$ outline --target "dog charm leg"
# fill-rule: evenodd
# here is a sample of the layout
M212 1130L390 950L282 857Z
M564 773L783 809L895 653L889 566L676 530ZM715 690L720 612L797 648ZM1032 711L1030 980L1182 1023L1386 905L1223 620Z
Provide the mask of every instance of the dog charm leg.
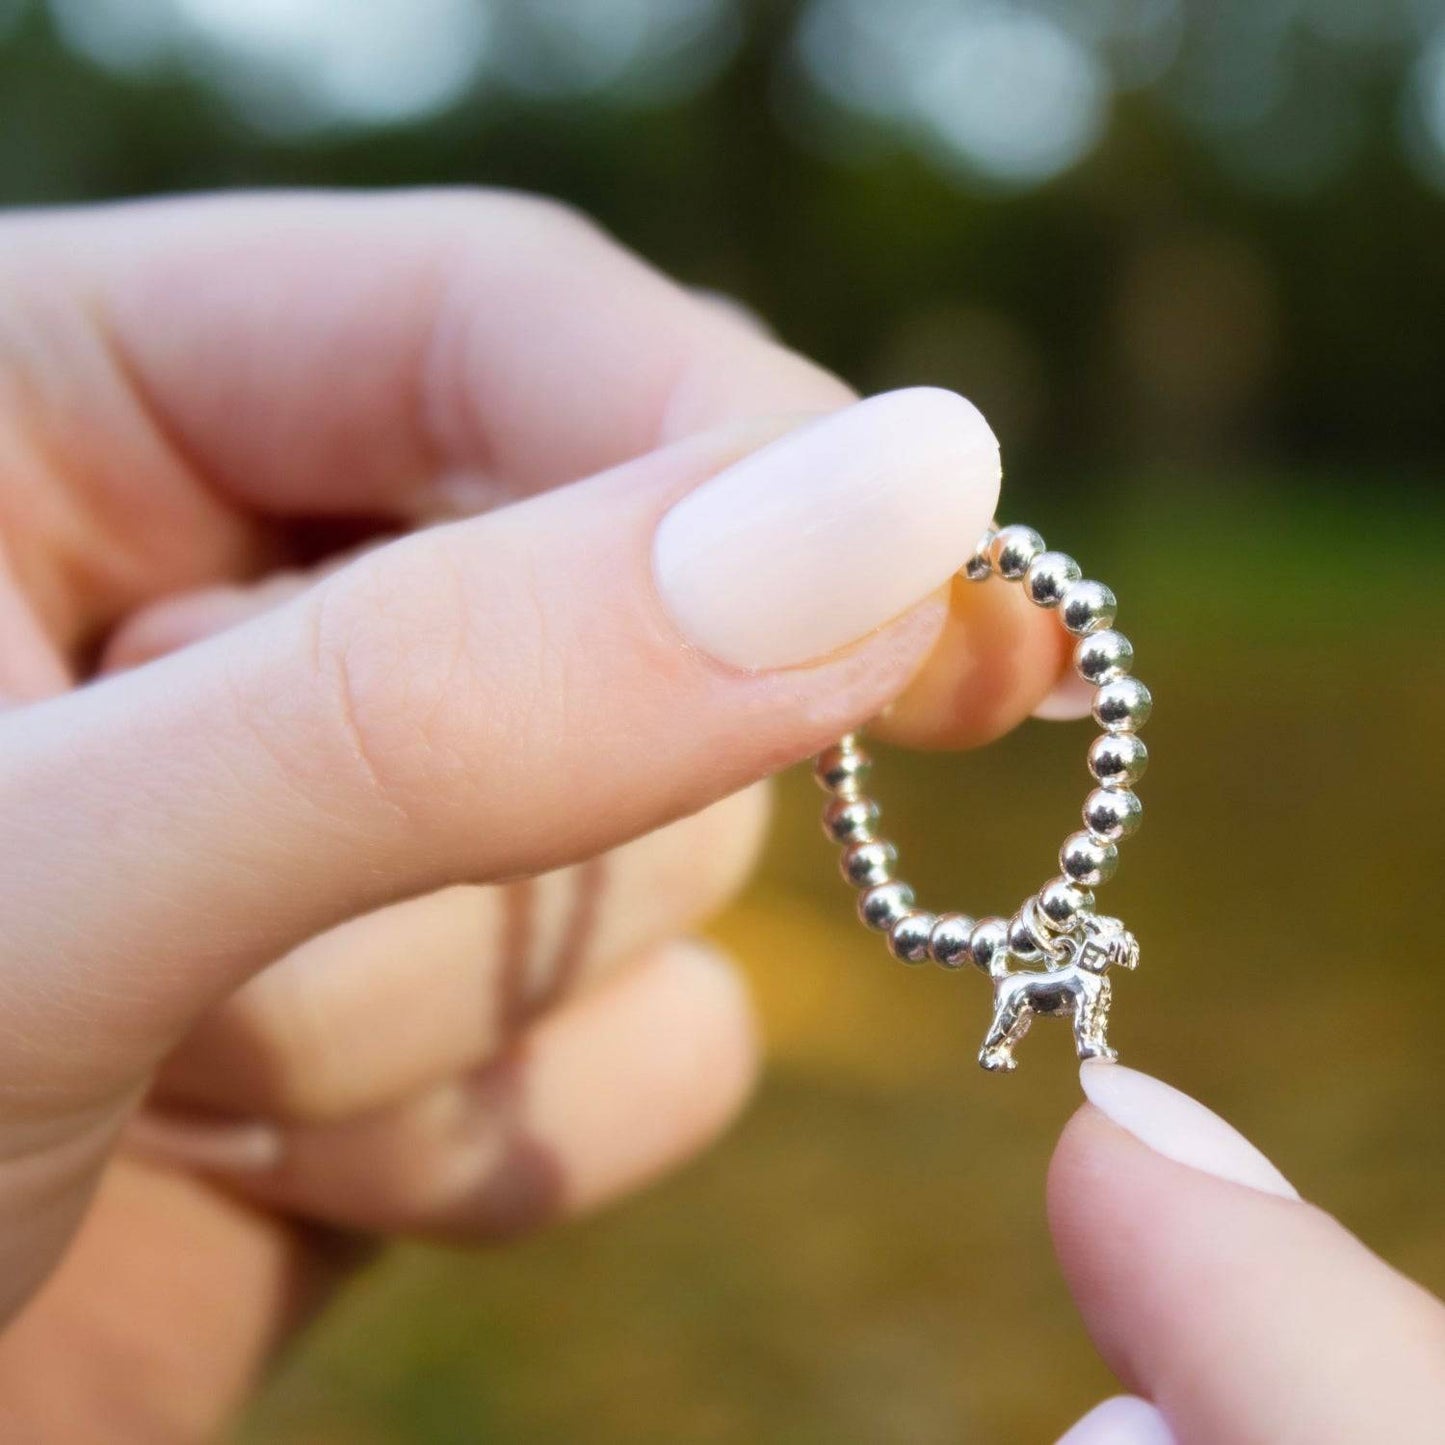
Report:
M1106 1021L1091 1022L1081 1013L1075 1020L1075 1040L1077 1057L1082 1061L1097 1059L1113 1062L1117 1060L1117 1052L1108 1046L1106 1038Z
M980 1051L979 1061L984 1069L993 1072L1010 1072L1016 1069L1017 1062L1013 1055L1013 1048L1027 1032L1032 1021L1032 1011L1021 1001L1006 1001L1000 1005Z
M1100 978L1097 990L1092 997L1081 999L1073 1021L1077 1056L1081 1060L1099 1059L1112 1062L1117 1060L1117 1052L1108 1046L1106 1035L1111 994L1111 985L1107 979Z

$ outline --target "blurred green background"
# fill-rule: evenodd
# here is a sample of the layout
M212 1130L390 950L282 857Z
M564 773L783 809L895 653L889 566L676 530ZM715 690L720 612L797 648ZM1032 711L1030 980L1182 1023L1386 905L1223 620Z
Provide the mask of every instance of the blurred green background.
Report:
M1427 1285L1445 1289L1441 1021L1427 991L1395 980L1438 974L1445 658L1441 646L1445 341L1445 0L798 0L0 0L0 198L21 205L240 185L500 183L564 195L682 280L734 295L865 390L926 380L967 391L996 424L1008 467L1005 504L1116 587L1156 700L1146 829L1107 896L1143 941L1143 968L1116 984L1115 1036L1130 1062L1165 1075L1239 1121L1304 1189ZM1036 1029L1013 1081L985 1078L973 1061L987 1006L981 981L900 969L858 928L815 824L818 797L805 777L787 777L766 868L718 931L747 960L773 1047L770 1074L754 1110L720 1150L647 1196L571 1231L476 1257L402 1247L375 1264L283 1367L241 1434L253 1442L940 1442L1046 1441L1109 1389L1055 1277L1042 1217L1042 1168L1078 1092L1062 1029ZM1084 729L1035 725L973 758L889 757L878 788L927 898L1000 912L1040 882L1081 793ZM1051 1358L1046 1390L1030 1359Z

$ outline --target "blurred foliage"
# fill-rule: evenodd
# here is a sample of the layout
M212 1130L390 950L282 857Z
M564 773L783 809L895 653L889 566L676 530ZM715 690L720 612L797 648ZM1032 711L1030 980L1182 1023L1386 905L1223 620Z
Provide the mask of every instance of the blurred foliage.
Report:
M1439 1089L1438 1023L1427 1009L1400 1010L1383 978L1437 961L1435 824L1445 804L1439 744L1445 661L1435 635L1445 526L1435 485L1445 444L1445 198L1418 136L1443 18L1429 0L1362 6L1328 0L1184 5L1178 57L1149 84L1113 84L1105 129L1051 180L1009 186L940 157L913 130L810 87L798 68L803 6L779 2L718 9L685 84L652 88L623 64L606 84L537 47L599 4L491 5L516 69L479 77L412 118L327 120L297 107L296 78L237 81L209 49L138 49L142 15L285 18L286 6L205 0L0 0L0 200L23 205L251 185L505 184L563 195L683 280L739 296L795 343L868 389L925 380L966 390L997 423L1010 467L1007 513L1035 521L1117 586L1157 696L1146 831L1110 896L1143 940L1143 968L1117 985L1116 1032L1127 1056L1213 1101L1263 1143L1302 1186L1433 1288L1445 1287L1445 1240L1438 1227L1445 1135L1425 1100ZM788 778L763 878L719 930L750 966L777 1061L757 1108L719 1152L646 1198L567 1233L478 1258L403 1248L372 1270L281 1372L243 1437L260 1442L663 1441L908 1442L1041 1440L1109 1389L1056 1280L1043 1227L1040 1178L1056 1129L1077 1096L1064 1038L1040 1025L1012 1083L984 1079L972 1061L986 1008L979 980L897 968L856 926L815 827L811 785ZM928 897L993 909L1035 887L1081 791L1078 733L1032 725L977 759L890 758L879 788ZM1231 118L1207 111L1208 75L1250 75L1285 56L1290 84L1269 104ZM1058 28L1109 4L1025 8ZM326 93L359 105L357 61ZM1054 1361L1047 1392L1026 1364L1033 1348ZM414 12L468 18L434 0ZM1170 12L1162 0L1109 13Z
M1362 463L1428 485L1445 441L1445 327L1428 321L1445 314L1445 196L1413 156L1402 112L1422 63L1423 32L1390 32L1391 5L1369 7L1379 34L1332 0L1196 3L1179 9L1191 25L1175 66L1153 87L1119 89L1101 142L1053 183L1007 189L950 166L885 123L828 106L797 72L800 5L758 2L745 8L736 37L717 37L722 66L680 98L582 86L484 83L413 123L281 126L300 81L261 70L238 102L211 50L188 68L172 57L98 68L62 43L46 10L23 6L0 50L0 200L37 203L235 185L485 183L549 191L571 199L682 279L738 294L795 343L870 389L922 377L963 387L999 422L1016 475L1028 488L1064 485L1072 474L1131 462L1289 460ZM252 7L216 0L56 0L69 34L90 34L76 16L112 15L111 28L171 10L228 35L219 19ZM502 10L581 45L604 25L608 6L513 3ZM330 14L342 34L368 13L320 0L258 6L257 31L277 45L278 15ZM1271 63L1290 81L1269 107L1243 93L1229 112L1223 77L1247 78ZM1068 16L1169 12L1167 0L1049 6L1031 8ZM968 0L916 0L874 8L837 2L866 15L972 11ZM615 13L712 12L722 0L633 0ZM1435 14L1445 36L1445 8L1420 0L1410 13ZM469 0L428 0L450 14Z

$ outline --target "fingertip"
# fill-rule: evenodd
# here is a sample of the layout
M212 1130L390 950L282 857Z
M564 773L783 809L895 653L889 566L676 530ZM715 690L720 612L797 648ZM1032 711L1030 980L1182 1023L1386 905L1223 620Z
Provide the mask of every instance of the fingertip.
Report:
M759 1030L752 998L742 970L728 952L709 939L687 937L672 940L657 950L652 967L667 978L657 981L658 1010L677 1037L686 1041L683 1053L673 1061L680 1076L707 1075L709 1087L696 1093L720 1127L740 1109L752 1091L760 1070Z
M1050 1160L1048 1172L1049 1188L1053 1192L1055 1175L1066 1176L1088 1157L1091 1149L1091 1130L1100 1117L1092 1105L1085 1101L1078 1106L1063 1127Z
M1033 710L1033 717L1047 721L1075 721L1089 716L1092 708L1094 689L1069 668L1056 682L1053 687Z
M656 965L682 980L682 986L694 994L700 994L711 1005L740 1010L750 1009L749 995L742 973L730 953L710 939L690 936L671 940L657 949Z
M1096 1198L1128 1161L1116 1158L1113 1147L1127 1139L1091 1103L1082 1103L1064 1126L1050 1160L1046 1177L1046 1202L1048 1218L1061 1259L1066 1255L1068 1242L1078 1232L1086 1234Z
M224 630L250 615L244 589L228 585L201 589L179 596L167 597L141 607L127 617L110 635L101 654L98 670L101 674L122 673Z
M725 908L745 887L763 852L773 814L773 788L769 779L733 793L679 823L644 837L657 840L659 857L668 856L669 872L660 875L660 885L683 897L696 893L690 921L705 919ZM672 884L671 866L688 872L682 884ZM673 828L687 828L686 837L674 837ZM706 862L699 862L697 849L705 853ZM680 854L677 848L680 842L687 846ZM701 890L695 886L696 879L705 885ZM644 839L631 846L646 846Z
M1101 1403L1080 1420L1058 1441L1056 1445L1175 1445L1175 1437L1162 1413L1150 1402L1136 1396L1116 1396Z
M1235 1128L1194 1098L1148 1074L1115 1064L1095 1061L1081 1065L1080 1081L1088 1101L1113 1124L1159 1156L1211 1176L1297 1203L1299 1194L1273 1162Z
M973 489L980 501L986 502L989 515L995 511L1002 479L1001 449L996 435L978 407L960 393L936 386L912 386L881 394L907 419L909 429L926 428L954 437L967 464L959 468L959 483Z
M1011 731L1048 700L1068 669L1072 642L1054 616L1031 605L1017 589L994 582L977 583L955 577L948 593L946 618L936 644L913 680L870 730L885 741L923 749L958 749L982 746Z
M997 443L978 411L955 393L917 387L875 396L803 424L712 473L674 502L656 525L651 552L653 585L670 623L690 646L732 668L756 673L816 665L869 638L949 584L994 510L1000 473Z
M631 974L539 1025L534 1034L526 1087L529 1132L557 1162L564 1184L551 1214L576 1215L639 1187L701 1151L730 1125L746 1103L758 1074L757 1033L747 989L730 957L713 943L690 937L674 939L650 951Z

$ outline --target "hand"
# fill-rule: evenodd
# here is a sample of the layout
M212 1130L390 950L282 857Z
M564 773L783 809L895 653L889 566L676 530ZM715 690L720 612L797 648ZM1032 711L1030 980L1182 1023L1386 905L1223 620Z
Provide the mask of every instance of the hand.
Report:
M1085 1064L1082 1071L1089 1103L1069 1123L1051 1166L1049 1196L1052 1227L1067 1280L1100 1351L1127 1386L1148 1398L1109 1401L1064 1437L1068 1445L1251 1445L1431 1445L1441 1439L1445 1408L1445 1305L1386 1265L1326 1214L1306 1203L1269 1161L1218 1117L1163 1083L1117 1065Z
M964 744L1001 732L1039 703L1064 669L1064 638L1008 589L947 588L995 505L999 463L991 435L967 403L938 391L902 393L851 408L845 387L724 308L680 291L559 207L508 195L242 198L11 218L0 229L0 627L0 843L0 1318L18 1315L0 1346L0 1435L50 1439L187 1440L208 1433L347 1258L326 1229L483 1239L588 1209L689 1154L736 1109L754 1069L747 1009L724 961L683 936L733 889L752 857L766 806L751 785L900 698L889 723L904 741ZM129 1162L106 1165L127 1127Z

